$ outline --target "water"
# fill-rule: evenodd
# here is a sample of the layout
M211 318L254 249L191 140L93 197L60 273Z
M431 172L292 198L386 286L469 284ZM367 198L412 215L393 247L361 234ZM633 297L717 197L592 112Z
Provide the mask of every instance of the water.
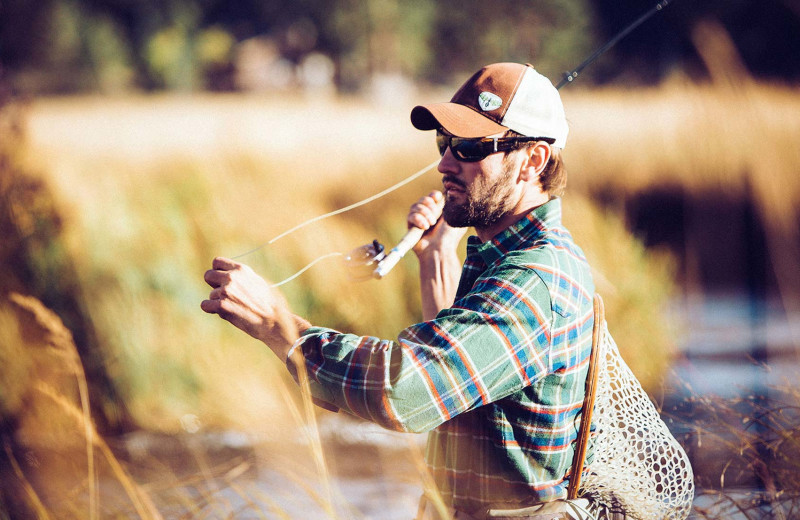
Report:
M684 446L692 462L698 491L693 518L705 518L698 511L709 511L712 518L793 518L791 505L797 501L796 491L781 489L782 481L796 482L797 467L792 467L793 454L780 449L775 453L768 449L767 442L780 442L786 431L797 431L800 415L796 409L800 392L800 356L797 351L799 316L786 315L778 300L753 300L745 293L727 293L692 297L681 303L682 322L686 324L686 334L680 345L681 355L672 368L666 387L671 389L664 399L663 414L674 433ZM782 507L787 514L778 514ZM739 509L743 504L747 513ZM717 495L722 489L725 496Z
M237 432L185 435L179 438L140 432L127 436L120 445L138 473L136 480L147 483L149 497L164 517L260 519L266 518L315 519L365 519L410 520L416 513L421 487L412 451L420 456L425 436L390 432L345 416L326 414L320 424L327 464L332 474L329 482L319 475L306 434L300 433L293 441L279 445L266 439L259 439ZM107 493L104 497L107 509L121 516L136 517L124 497L116 502L110 502ZM148 460L158 459L158 478L154 478L147 469Z

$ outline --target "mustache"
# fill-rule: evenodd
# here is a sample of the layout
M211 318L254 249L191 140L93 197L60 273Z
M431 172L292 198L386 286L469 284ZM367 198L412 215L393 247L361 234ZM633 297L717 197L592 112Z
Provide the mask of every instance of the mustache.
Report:
M456 185L462 188L466 189L466 185L464 182L457 178L453 176L445 175L442 179L442 183L451 183Z

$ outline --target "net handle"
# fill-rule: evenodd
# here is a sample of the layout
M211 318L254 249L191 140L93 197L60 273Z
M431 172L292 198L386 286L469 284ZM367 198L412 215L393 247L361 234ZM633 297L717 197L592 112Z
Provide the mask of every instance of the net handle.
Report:
M598 353L601 327L604 320L604 306L603 301L599 294L595 294L593 301L593 307L594 319L592 335L592 343L584 397L582 417L578 435L576 439L576 448L572 465L570 482L568 488L568 499L572 500L577 498L589 439L594 405L597 391L598 372Z

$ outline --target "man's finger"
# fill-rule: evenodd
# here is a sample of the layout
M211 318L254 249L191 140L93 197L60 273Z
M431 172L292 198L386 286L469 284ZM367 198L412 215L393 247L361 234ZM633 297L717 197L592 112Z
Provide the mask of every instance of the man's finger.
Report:
M227 271L239 268L243 265L233 260L223 257L216 257L212 262L212 269L224 271Z
M211 291L208 298L210 300L220 300L227 296L227 290L226 286L220 286Z
M430 226L430 222L420 214L416 213L409 216L407 220L408 226L410 228L415 227L423 230L427 230Z
M204 277L205 282L212 287L216 288L228 281L231 277L226 272L218 270L213 269L205 272Z
M208 313L215 314L228 321L232 321L236 316L239 311L236 304L228 299L216 299L210 298L201 302L201 309Z
M430 193L432 194L420 200L418 204L423 205L429 211L437 218L441 213L443 209L444 203L443 195L437 191Z
M218 299L210 299L201 301L201 308L204 312L212 314L218 314L221 309L221 301Z
M436 226L439 220L439 214L436 213L429 210L412 213L408 216L407 221L409 225L409 228L414 227L420 228L424 231L427 231Z

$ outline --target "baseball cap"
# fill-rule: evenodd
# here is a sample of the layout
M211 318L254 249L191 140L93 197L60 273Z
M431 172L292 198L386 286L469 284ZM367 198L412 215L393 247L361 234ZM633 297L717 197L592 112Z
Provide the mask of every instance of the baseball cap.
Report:
M537 72L531 64L498 63L484 66L463 84L448 103L439 103L415 106L411 113L411 122L417 129L426 130L442 128L454 136L471 138L488 136L511 130L530 137L547 137L555 139L554 147L564 148L568 132L568 127L562 103L558 92L549 79Z

